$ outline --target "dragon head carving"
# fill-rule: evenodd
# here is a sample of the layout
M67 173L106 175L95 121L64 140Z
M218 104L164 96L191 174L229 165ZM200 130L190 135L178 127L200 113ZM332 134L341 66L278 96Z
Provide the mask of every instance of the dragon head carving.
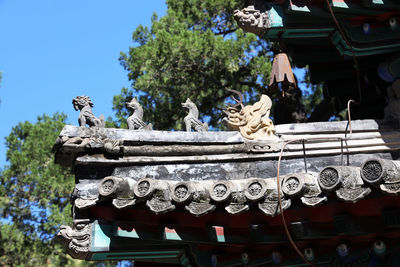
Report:
M126 102L126 107L131 109L134 110L138 109L139 106L141 106L139 102L138 102L136 98L131 98L133 99L129 102Z
M73 99L72 103L73 105L75 110L80 110L84 107L88 105L91 107L93 107L93 103L90 98L89 96L84 95L82 96L78 96Z
M85 259L89 251L90 240L91 228L91 224L89 220L85 219L79 220L74 220L73 227L62 225L59 232L58 231L57 237L58 241L67 249L67 253L72 257L78 259Z
M261 95L260 100L254 104L245 106L240 109L236 106L231 105L227 108L225 112L228 116L225 120L226 124L230 129L239 131L243 137L249 140L270 140L276 138L274 125L271 119L269 119L270 111L272 104L271 99L266 95Z
M181 102L182 107L189 109L189 110L193 108L197 108L195 104L188 98L187 98L186 102L182 103Z

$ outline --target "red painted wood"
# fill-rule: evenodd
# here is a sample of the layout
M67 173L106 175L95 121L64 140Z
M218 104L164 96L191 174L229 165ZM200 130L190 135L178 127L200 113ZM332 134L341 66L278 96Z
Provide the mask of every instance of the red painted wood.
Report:
M96 219L101 219L112 222L115 221L140 221L143 225L154 226L158 226L164 224L169 224L178 225L182 227L194 227L203 228L209 225L221 225L227 228L247 228L252 224L264 224L273 227L282 227L282 222L281 216L272 217L264 215L254 204L249 211L238 215L231 215L227 213L222 209L203 216L197 217L191 215L181 207L174 211L159 215L156 215L150 211L143 205L137 205L132 208L124 210L119 210L113 207L96 205L95 207L90 208L90 217ZM363 219L362 218L374 217L378 220L381 219L383 209L400 209L400 198L395 196L381 196L383 197L360 200L358 203L347 203L332 201L317 207L307 207L294 201L291 207L285 213L286 219L288 223L298 221L306 221L310 223L327 223L332 222L335 215L342 214L346 214L351 217ZM333 194L329 198L334 199ZM368 224L368 220L363 223Z
M217 236L224 236L224 227L218 226L213 226L215 230Z

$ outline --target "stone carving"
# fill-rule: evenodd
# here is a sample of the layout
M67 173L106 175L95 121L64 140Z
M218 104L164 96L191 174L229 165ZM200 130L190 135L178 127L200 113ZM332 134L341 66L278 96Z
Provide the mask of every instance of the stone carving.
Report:
M277 152L279 152L282 148L284 144L284 142L263 142L246 140L245 144L248 152L249 151L255 153Z
M181 183L177 183L172 189L172 199L177 203L182 203L186 202L190 200L192 196L192 190L193 190L188 182L179 182Z
M400 191L400 182L398 183L389 183L381 184L380 187L381 190L390 195L399 195Z
M150 209L152 211L157 214L161 214L175 209L175 207L171 202L171 198L169 194L169 192L162 190L155 190L152 198L146 202L146 204Z
M380 189L386 193L390 195L396 195L400 193L400 161L386 160L377 158L369 160L362 164L361 171L361 177L364 182L371 184L380 184Z
M64 135L59 142L62 143L64 149L68 151L79 152L84 151L88 149L104 149L104 151L113 154L120 153L121 146L123 141L119 140L104 138L99 136L85 137L74 137L70 138Z
M319 197L314 196L316 197L310 196L312 197L301 197L301 199L302 203L308 206L314 207L319 205L324 202L327 201L327 196Z
M212 190L210 190L210 198L216 202L221 202L225 201L230 197L231 193L232 183L228 181L216 181L212 187Z
M80 110L80 114L78 118L79 125L82 127L86 127L86 123L90 127L100 127L104 128L105 124L104 123L104 116L100 115L98 119L93 113L92 110L93 104L91 100L88 96L82 95L84 96L77 96L77 97L73 99L72 103L76 111Z
M266 192L267 188L265 181L262 179L253 178L248 181L245 187L245 191L244 192L247 199L251 201L255 201L259 200L263 198Z
M74 202L75 206L79 209L86 209L90 207L95 206L96 204L99 200L99 198L94 196L92 197L88 196L90 197L82 197L76 198Z
M300 175L289 175L285 177L284 178L282 182L282 191L286 194L284 195L293 196L299 195L303 190L304 186L304 177L303 177Z
M155 183L153 192L150 200L147 200L146 204L150 209L152 211L157 214L161 214L175 209L175 204L174 206L171 202L171 198L170 187L167 181L160 181L160 180ZM145 182L141 182L138 186L138 190L142 190L142 192L148 192L149 188Z
M272 105L271 99L266 95L261 95L260 101L257 102L253 105L248 105L244 107L240 110L235 106L229 106L226 111L228 118L224 119L230 129L239 131L244 138L251 140L277 140L278 138L275 134L275 128L271 119L269 119L270 110Z
M338 198L343 200L347 202L351 202L353 203L363 198L371 192L371 189L363 187L364 183L360 175L360 168L358 167L343 166L339 167L335 166L339 173L340 173L340 177L342 185L340 189L336 190L336 194Z
M336 196L337 194L338 198L343 200L347 202L351 202L354 203L363 198L371 192L371 189L369 188L364 188L360 186L361 187L349 188L341 188L336 191Z
M185 206L185 209L189 211L192 215L199 216L204 215L215 210L216 206L210 203L210 192L206 189L212 187L212 182L208 181L203 181L201 182L192 182L193 189L192 200L189 204Z
M247 32L255 33L256 34L260 34L267 29L271 27L271 25L270 21L266 12L262 12L259 10L255 9L254 5L251 5L241 10L235 10L234 13L234 17L238 24L240 28Z
M127 208L134 205L136 202L135 198L130 186L128 179L113 176L110 176L103 178L99 185L99 194L104 198L115 197L112 202L115 207L119 209Z
M261 203L258 204L259 209L267 215L271 216L275 216L279 214L281 212L278 200L278 192L275 188L275 190L269 190L267 191L265 200ZM281 195L282 209L285 210L290 207L291 203L291 199L285 200Z
M304 179L304 185L303 194L301 198L300 198L303 203L305 205L314 207L321 204L323 202L327 201L327 197L322 195L322 192L320 187L317 181L317 174L313 173L308 173Z
M139 102L135 99L137 98L132 98L132 100L131 101L126 103L126 107L129 109L133 110L133 114L127 119L128 128L131 130L152 130L152 125L151 123L147 124L143 121L143 109Z
M99 197L98 192L90 191L81 189L77 186L76 186L73 192L72 197L74 200L74 204L76 208L81 209L86 209L90 207L95 206L98 201L99 201Z
M188 115L184 118L185 127L187 132L190 132L192 128L196 131L199 132L203 132L208 131L208 126L207 122L203 123L198 119L199 113L197 106L188 98L187 98L186 102L182 103L182 107L187 108L189 111Z
M208 180L179 182L170 180L143 178L137 181L131 178L118 176L107 176L99 183L91 182L84 182L77 185L73 194L76 209L85 209L95 205L101 201L111 198L114 206L119 209L130 207L138 202L144 202L154 212L158 214L167 212L175 209L175 204L184 204L187 211L196 216L204 215L214 210L217 205L224 206L227 213L236 214L248 210L251 202L258 202L258 207L266 214L272 216L279 214L278 196L276 178L253 178L229 180ZM377 159L372 159L365 162L362 168L346 166L329 166L323 169L319 174L311 172L290 174L282 178L281 186L282 192L281 196L283 209L287 209L291 203L291 199L298 198L307 206L316 206L327 200L327 193L334 191L338 198L347 202L356 202L369 194L372 190L364 185L363 179L366 183L375 184L380 183L381 190L388 194L396 195L400 190L400 162L396 161Z
M340 182L339 174L337 170L336 169L331 167L327 167L322 170L319 174L318 178L318 182L321 188L326 191L330 191L334 190L339 186Z
M208 193L204 191L196 191L193 195L193 199L191 203L189 205L185 206L185 209L189 211L192 215L199 216L204 215L215 210L216 206L210 203L210 199Z
M295 197L299 195L301 196L301 200L305 205L310 206L316 206L327 200L327 196L321 196L322 192L317 182L316 174L312 173L294 173L296 174L291 174L285 177L282 181L282 190L286 196L291 198Z
M123 209L128 208L136 204L136 199L127 197L125 198L120 196L115 199L113 199L112 203L115 207L119 209Z
M231 200L228 206L225 207L225 209L228 213L233 214L238 214L243 212L249 210L249 205L246 204L247 200L244 191L235 191L237 192L232 192L231 196L232 194Z
M157 214L161 214L175 209L175 206L171 202L171 186L169 182L165 180L156 180L148 178L143 178L133 185L133 190L134 194L138 199L140 201L147 199L146 206L150 208L150 210ZM118 204L122 205L128 202L129 197L121 197Z
M377 160L370 160L366 162L362 165L361 172L361 176L364 181L371 184L376 184L382 182L383 170L381 163Z
M144 179L140 179L134 186L134 194L139 198L143 198L151 196L152 192L153 193L155 181L151 179L147 178L142 178Z
M72 257L76 259L80 259L85 260L89 251L91 228L92 225L88 219L81 219L79 220L74 220L73 227L62 225L59 232L58 231L57 237L58 241L67 249L67 253Z
M330 166L323 169L320 173L318 177L318 182L321 188L326 191L331 191L337 189L336 192L337 197L347 202L355 202L363 198L371 192L371 189L363 187L364 183L360 175L360 167L340 166ZM338 190L337 188L340 186Z
M120 186L120 182L121 184L123 180L123 178L111 176L110 176L103 178L99 185L99 194L103 197L110 197L114 195L116 193Z

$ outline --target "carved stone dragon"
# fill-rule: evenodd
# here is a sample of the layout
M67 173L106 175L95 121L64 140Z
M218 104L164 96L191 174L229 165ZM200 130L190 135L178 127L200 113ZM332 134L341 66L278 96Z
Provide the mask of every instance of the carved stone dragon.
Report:
M100 115L98 119L92 112L93 103L90 98L90 97L84 95L82 96L77 96L77 97L73 99L72 103L76 111L80 110L80 113L78 119L79 125L82 127L86 127L86 123L90 127L100 127L104 128L105 124L104 123L104 116Z
M208 131L208 126L207 122L203 123L198 119L199 113L197 106L188 98L185 103L181 103L183 108L187 108L189 111L188 115L184 118L184 122L186 127L186 131L190 132L192 128L196 131L199 132L203 132Z
M271 24L267 13L256 9L254 5L251 5L241 10L235 10L234 13L234 17L238 24L240 28L247 32L255 33L256 34L260 34L267 29L270 28L270 24Z
M152 130L152 125L151 123L147 124L143 121L143 109L139 102L135 99L137 98L132 98L132 100L131 101L126 103L126 107L129 109L133 110L133 114L127 119L128 128L131 130Z
M87 219L82 219L80 220L74 220L73 227L62 225L59 232L57 236L58 241L67 249L67 253L72 257L78 259L85 259L89 251L90 240L91 228L91 222Z
M266 95L262 95L259 101L252 105L242 106L243 96L240 93L234 90L228 90L236 93L240 95L240 100L234 99L238 104L228 106L227 110L225 112L228 116L224 120L230 129L239 131L243 137L249 140L273 140L278 138L275 134L275 128L273 123L271 119L269 119L270 111L272 103L271 99ZM242 107L239 111L238 106Z

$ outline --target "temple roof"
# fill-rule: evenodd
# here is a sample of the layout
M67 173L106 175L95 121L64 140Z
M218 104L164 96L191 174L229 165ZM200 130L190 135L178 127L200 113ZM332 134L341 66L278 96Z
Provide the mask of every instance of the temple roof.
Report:
M397 121L358 120L351 123L335 122L275 125L276 136L262 140L248 140L238 132L172 132L65 126L53 148L56 154L56 162L74 168L76 184L72 197L75 224L71 227L63 225L58 235L72 257L90 260L125 259L183 266L212 266L210 259L218 260L218 266L235 266L242 263L240 257L249 256L254 267L259 263L272 264L270 253L287 243L280 217L283 211L289 223L289 228L298 245L303 248L318 244L312 251L319 254L319 262L332 262L330 251L335 250L341 236L351 237L353 249L375 240L376 234L385 237L386 244L392 244L398 235L396 220L400 204L397 196L400 192L399 126ZM285 255L285 264L298 264L300 260L290 249ZM277 161L282 151L282 161ZM277 178L278 167L281 174Z

